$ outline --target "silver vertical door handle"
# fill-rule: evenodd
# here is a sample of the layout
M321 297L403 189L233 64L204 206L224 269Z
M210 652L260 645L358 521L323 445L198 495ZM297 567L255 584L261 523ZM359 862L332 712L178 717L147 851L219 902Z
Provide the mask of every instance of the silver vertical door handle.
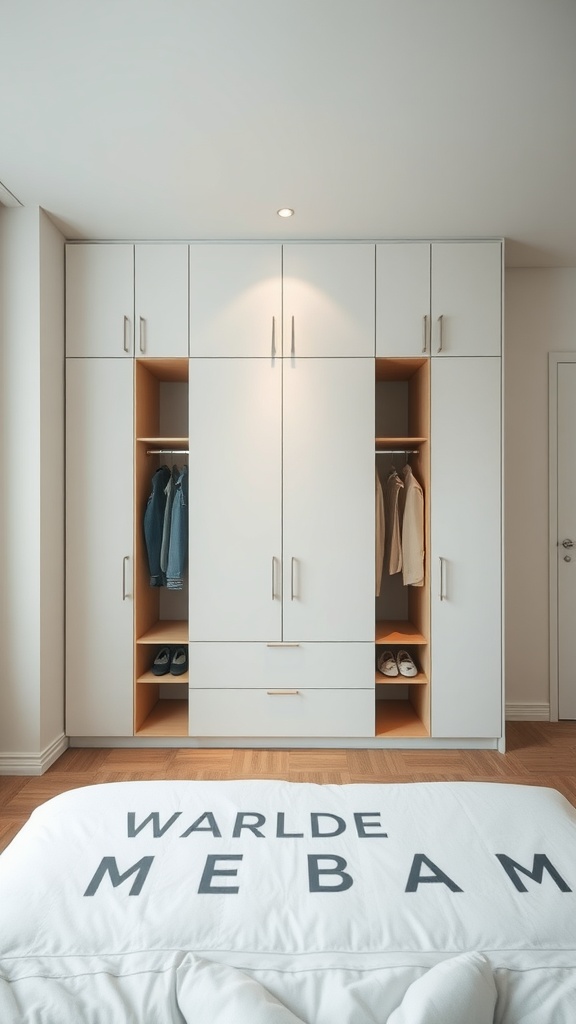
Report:
M291 356L295 356L295 318L292 314L291 321Z
M145 353L145 328L146 320L141 315L139 318L139 349L141 353Z
M271 350L271 354L273 360L276 355L275 331L275 315L272 318L272 327Z
M122 600L125 601L129 595L127 594L126 589L126 565L129 560L129 556L123 556L122 575Z
M129 318L125 315L123 319L124 323L123 338L123 347L125 352L130 353L130 344L127 329L130 324Z
M440 601L446 600L447 596L445 588L445 559L441 556L439 557L440 569L440 582L439 595Z
M438 344L437 353L442 352L443 346L443 315L439 315L437 319L438 327Z
M276 558L274 555L272 558L272 588L271 595L272 601L276 599L277 592L276 587Z
M424 315L423 320L423 335L422 352L423 354L427 353L428 347L428 315Z
M291 585L290 600L293 601L295 597L294 584L294 576L295 564L296 560L293 556L291 559Z

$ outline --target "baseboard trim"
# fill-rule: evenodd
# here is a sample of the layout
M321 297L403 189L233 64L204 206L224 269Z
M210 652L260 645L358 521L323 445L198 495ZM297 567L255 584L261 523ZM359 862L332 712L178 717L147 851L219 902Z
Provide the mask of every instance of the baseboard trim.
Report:
M41 752L37 753L26 752L0 753L0 775L12 775L41 776L69 746L69 739L62 733Z
M550 721L550 704L547 702L538 702L528 703L506 703L506 721Z

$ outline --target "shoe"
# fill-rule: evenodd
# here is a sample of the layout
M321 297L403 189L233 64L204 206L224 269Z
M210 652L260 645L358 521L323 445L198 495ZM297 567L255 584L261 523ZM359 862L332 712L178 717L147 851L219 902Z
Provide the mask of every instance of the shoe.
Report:
M410 654L405 650L399 650L397 654L396 659L398 670L401 675L407 677L411 677L417 675L418 670Z
M152 673L157 676L162 676L169 672L170 668L170 650L168 647L164 647L157 653L152 666Z
M392 651L388 650L379 653L377 660L377 665L378 669L383 675L391 677L398 675L399 670L396 659Z
M187 671L188 665L188 657L186 649L182 647L179 647L174 650L170 664L170 673L173 675L180 675Z

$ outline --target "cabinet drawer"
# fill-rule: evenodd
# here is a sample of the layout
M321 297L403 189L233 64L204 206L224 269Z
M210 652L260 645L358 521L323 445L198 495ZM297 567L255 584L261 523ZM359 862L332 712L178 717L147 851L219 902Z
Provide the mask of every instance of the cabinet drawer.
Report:
M375 729L375 706L373 689L344 690L304 689L295 687L279 692L280 688L235 690L231 689L189 689L189 732L191 736L248 737L373 737Z
M260 643L225 643L192 642L190 646L189 675L191 686L201 688L283 688L344 689L369 688L374 683L374 644L366 642L318 643L308 642L292 645L279 645Z

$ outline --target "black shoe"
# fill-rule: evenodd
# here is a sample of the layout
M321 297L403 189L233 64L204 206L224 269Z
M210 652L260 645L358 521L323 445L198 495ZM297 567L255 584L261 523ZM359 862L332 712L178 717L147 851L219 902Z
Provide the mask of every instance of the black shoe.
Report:
M180 646L173 651L170 666L170 673L174 675L180 675L186 672L188 667L188 655L186 649Z
M152 673L157 676L161 676L168 673L170 669L170 650L168 647L164 647L157 653L152 666Z

